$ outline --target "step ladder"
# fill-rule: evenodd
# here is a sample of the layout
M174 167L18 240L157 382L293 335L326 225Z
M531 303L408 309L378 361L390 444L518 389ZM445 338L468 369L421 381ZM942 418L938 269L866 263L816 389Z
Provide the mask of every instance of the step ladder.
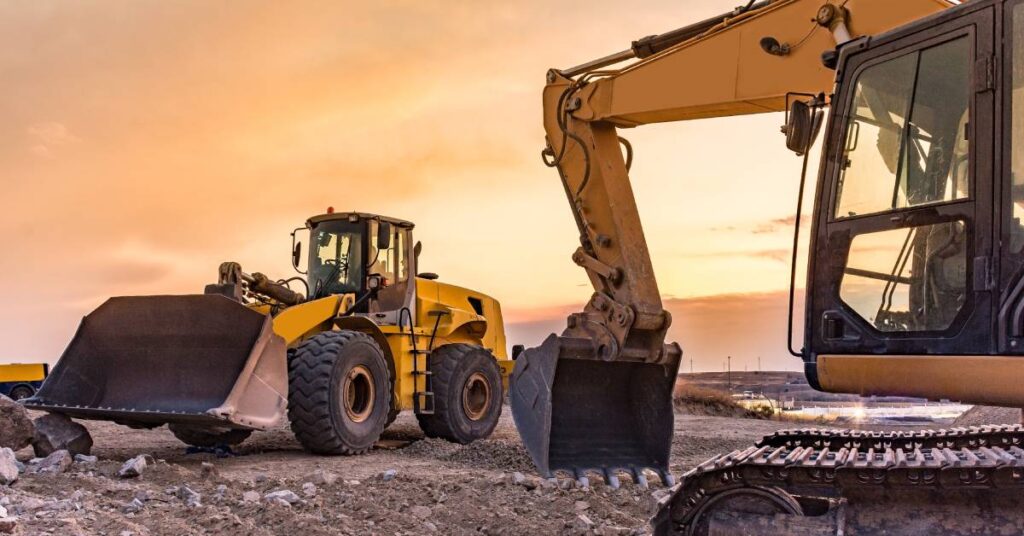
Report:
M414 388L413 397L414 413L428 415L434 414L435 408L434 392L432 390L432 374L429 368L429 357L432 351L417 349L413 351L413 384ZM419 369L420 356L425 356L424 363L424 369Z

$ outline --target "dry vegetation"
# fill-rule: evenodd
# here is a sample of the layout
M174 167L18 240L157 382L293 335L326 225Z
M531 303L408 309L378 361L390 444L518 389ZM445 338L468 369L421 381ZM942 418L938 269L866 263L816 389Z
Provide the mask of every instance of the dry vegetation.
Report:
M673 400L676 410L687 414L726 417L766 419L771 418L771 412L745 408L737 402L727 393L681 382L676 385L673 395Z

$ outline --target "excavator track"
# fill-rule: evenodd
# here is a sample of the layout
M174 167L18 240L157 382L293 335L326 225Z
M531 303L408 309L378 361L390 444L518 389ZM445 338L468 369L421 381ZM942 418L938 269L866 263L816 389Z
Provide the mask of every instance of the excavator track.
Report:
M997 446L1001 447L1022 446L1021 441L1024 436L1024 425L987 425L934 430L904 431L873 431L822 429L814 428L781 430L760 440L755 446L762 447L808 447L827 448L834 450L841 448L901 448L905 450L937 448L949 448L954 449Z
M812 429L783 431L767 437L755 446L713 458L689 471L664 499L653 522L655 534L713 535L720 534L833 534L846 536L860 534L1017 534L1024 523L1024 510L1019 506L1024 496L1024 428L1017 426L988 426L923 432L870 432Z

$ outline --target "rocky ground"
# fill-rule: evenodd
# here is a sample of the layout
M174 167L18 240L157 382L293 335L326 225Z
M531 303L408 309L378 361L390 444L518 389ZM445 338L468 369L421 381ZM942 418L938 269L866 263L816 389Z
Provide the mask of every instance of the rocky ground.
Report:
M191 453L166 430L133 430L108 423L86 423L93 437L95 461L76 461L64 472L34 473L32 448L19 450L16 457L29 468L11 487L0 487L0 504L15 521L14 534L89 535L278 534L505 534L644 534L658 485L644 491L627 482L617 491L597 482L583 490L567 479L555 485L534 477L531 462L521 446L507 410L493 437L465 447L423 437L411 415L403 415L386 431L384 445L367 455L352 457L322 457L305 454L285 426L255 435L238 448L235 456L219 457L212 453ZM748 445L759 437L785 425L777 422L679 415L672 470L677 475L715 453ZM140 455L153 456L139 477L123 478L117 474L127 460Z
M955 420L953 426L977 426L989 424L1022 424L1022 410L1017 408L1008 408L984 406L974 406Z
M584 490L568 480L553 484L536 478L507 410L493 437L465 447L423 437L411 415L402 415L386 433L382 445L367 455L352 457L324 457L305 454L285 426L252 436L232 456L220 457L208 452L191 453L166 430L133 430L108 423L85 423L93 436L96 461L80 458L63 472L32 473L39 466L30 447L16 453L27 469L12 486L0 486L0 532L10 528L16 535L171 535L200 534L314 535L327 534L645 534L659 485L643 490L626 481L618 491L596 482ZM793 424L774 421L677 415L672 470L676 477L714 454L748 446L759 437ZM127 460L141 455L151 456L139 477L127 478L117 475Z

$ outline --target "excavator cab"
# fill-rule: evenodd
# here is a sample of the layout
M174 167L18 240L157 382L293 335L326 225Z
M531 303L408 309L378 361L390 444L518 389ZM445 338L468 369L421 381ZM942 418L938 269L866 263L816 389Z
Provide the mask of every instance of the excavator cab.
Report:
M978 357L1000 353L993 328L998 313L994 292L999 281L1000 241L991 239L1000 232L1003 209L993 200L1004 196L989 155L995 153L995 111L996 5L975 3L944 25L925 20L869 41L865 38L842 47L837 67L843 77L834 96L819 180L810 259L804 347L807 376L812 386L824 391L960 400L997 405L1021 404L1018 385L992 367L978 368ZM962 381L967 370L983 375L973 382Z

